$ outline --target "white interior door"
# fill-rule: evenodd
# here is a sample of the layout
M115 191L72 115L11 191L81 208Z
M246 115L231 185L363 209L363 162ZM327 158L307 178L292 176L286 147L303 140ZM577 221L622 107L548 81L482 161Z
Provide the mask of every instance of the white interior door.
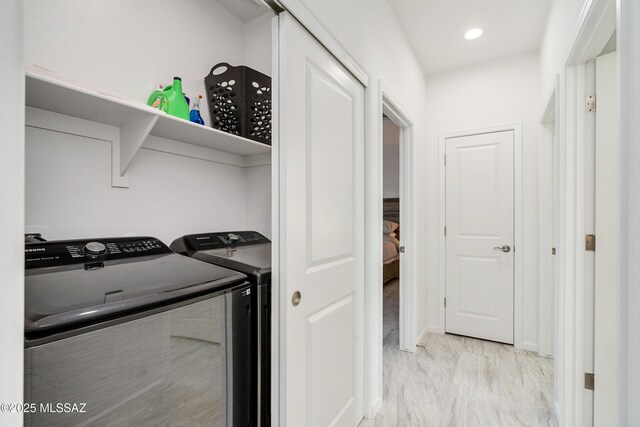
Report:
M514 131L501 131L446 139L446 331L458 334L513 344L514 249Z
M363 367L364 211L364 88L333 56L288 13L282 13L279 20L279 146L278 150L280 215L279 230L280 248L279 304L281 312L280 337L280 426L355 426L363 417Z
M595 222L596 226L594 332L594 373L595 377L593 425L618 425L618 353L614 350L619 348L619 293L617 287L619 280L619 272L618 261L620 257L620 189L619 160L620 152L617 65L616 52L596 58L596 173Z

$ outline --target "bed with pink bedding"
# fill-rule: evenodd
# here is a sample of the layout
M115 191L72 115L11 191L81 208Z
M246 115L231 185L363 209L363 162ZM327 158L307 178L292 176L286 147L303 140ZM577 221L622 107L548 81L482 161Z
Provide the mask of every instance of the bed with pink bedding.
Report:
M383 202L383 282L399 277L400 250L399 231L399 199L395 198L386 198Z

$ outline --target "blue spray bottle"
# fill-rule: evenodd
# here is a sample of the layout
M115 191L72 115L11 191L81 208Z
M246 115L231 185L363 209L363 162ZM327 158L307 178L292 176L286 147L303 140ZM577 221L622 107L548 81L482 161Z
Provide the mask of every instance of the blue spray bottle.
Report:
M204 121L201 115L200 110L200 99L202 99L202 95L199 95L193 102L193 106L190 112L189 120L192 122L199 124L204 125Z

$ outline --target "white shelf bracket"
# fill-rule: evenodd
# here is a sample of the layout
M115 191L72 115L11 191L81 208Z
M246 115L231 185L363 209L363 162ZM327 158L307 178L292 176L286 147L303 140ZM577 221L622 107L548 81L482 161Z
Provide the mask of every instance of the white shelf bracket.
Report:
M159 117L158 115L153 115L121 126L120 130L119 153L119 176L124 177L135 155L142 146L156 123Z
M111 164L112 168L111 175L111 186L121 188L130 188L130 183L129 172L121 174L120 172L121 168L121 154L120 133L119 129L116 129L115 134L112 139L111 144Z

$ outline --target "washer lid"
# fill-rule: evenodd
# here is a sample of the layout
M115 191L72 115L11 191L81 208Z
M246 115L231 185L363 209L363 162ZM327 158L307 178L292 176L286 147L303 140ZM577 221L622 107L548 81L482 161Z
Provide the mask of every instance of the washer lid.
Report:
M81 263L75 258L72 263L61 265L27 269L25 280L25 333L38 333L90 322L107 317L111 317L149 306L163 305L173 301L220 290L244 282L246 275L169 252L153 255L137 253L125 257L119 256L112 260L105 255L88 259ZM53 245L61 242L48 242L36 245Z

